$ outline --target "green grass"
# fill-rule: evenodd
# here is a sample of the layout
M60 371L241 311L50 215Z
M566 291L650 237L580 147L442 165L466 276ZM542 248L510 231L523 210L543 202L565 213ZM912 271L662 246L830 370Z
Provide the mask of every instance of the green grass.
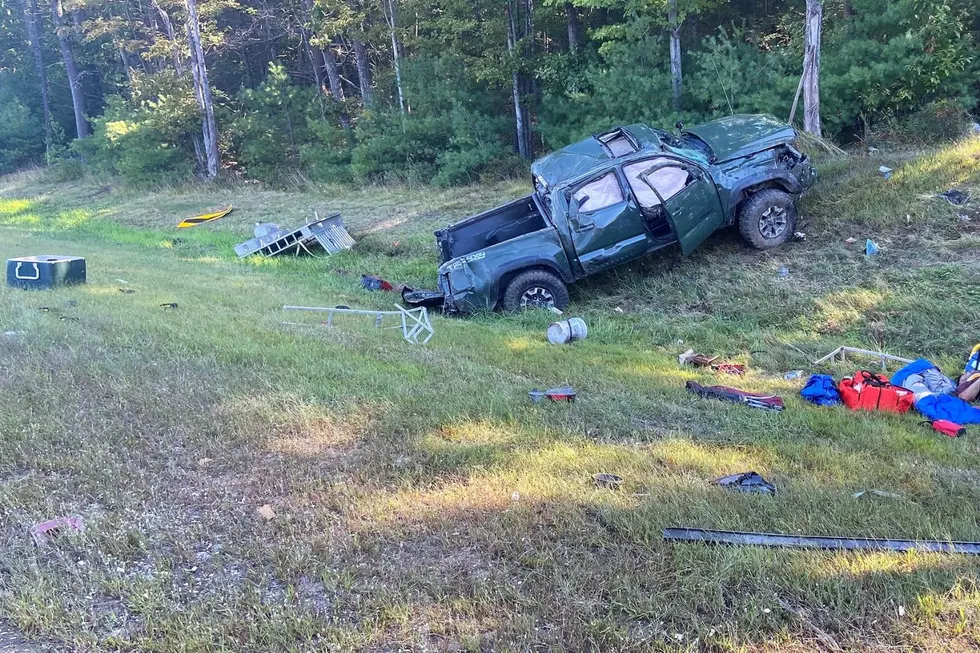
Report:
M980 646L977 561L961 556L833 553L667 545L659 537L663 527L680 526L833 535L980 540L980 451L975 432L954 441L932 433L916 416L867 415L805 405L782 375L843 344L931 357L952 373L980 335L980 213L919 196L959 186L980 195L980 140L914 158L849 159L824 163L818 189L803 202L805 241L761 254L720 233L687 260L673 250L575 285L569 314L585 317L590 338L567 348L547 345L548 312L433 320L437 335L423 348L357 318L338 318L335 329L282 327L284 303L388 308L397 297L360 289L359 274L375 272L395 282L432 286L437 263L431 230L523 192L520 183L442 191L377 187L286 193L253 187L175 188L143 193L86 180L58 185L35 173L0 179L0 258L43 252L86 256L89 283L42 293L0 288L0 330L23 333L0 344L0 617L32 640L75 651L272 650L658 650L971 649ZM336 257L240 262L230 250L258 221L300 224L314 210L341 209L358 246ZM773 414L693 398L683 388L689 378L781 393L788 410ZM690 346L750 365L744 380L678 366L675 356ZM752 468L780 486L775 498L732 494L707 484L714 477ZM31 524L64 513L84 516L87 531L38 549L27 534ZM526 391L568 383L581 394L573 405L531 405ZM179 219L231 201L237 212L213 224L176 232ZM598 471L624 476L622 491L596 490L590 479ZM905 500L850 497L866 487L898 492ZM883 248L870 260L860 251L869 236ZM897 170L888 183L874 172L883 162ZM265 503L278 515L269 522L256 513Z

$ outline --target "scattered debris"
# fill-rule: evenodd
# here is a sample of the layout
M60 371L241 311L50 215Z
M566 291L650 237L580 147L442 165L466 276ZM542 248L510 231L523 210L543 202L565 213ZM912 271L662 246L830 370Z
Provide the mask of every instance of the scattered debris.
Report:
M66 316L64 315L59 317L60 321L65 322L78 322L79 318L72 316Z
M126 285L130 283L129 282L123 279L115 279L116 282Z
M689 381L685 384L687 390L703 398L713 398L728 402L737 403L760 409L776 411L781 411L785 408L782 398L775 395L768 395L748 392L726 386L704 386L693 381Z
M546 398L554 402L574 402L576 398L577 394L571 386L562 386L544 391L540 391L533 389L529 392L529 396L532 402L539 403Z
M12 330L13 331L4 331L4 338L9 341L15 342L19 340L20 338L25 332Z
M163 303L159 305L165 310L174 310L179 308L178 304L175 302L170 302L166 303Z
M36 255L7 259L6 271L7 285L13 287L23 289L49 289L62 285L68 285L86 282L86 264L85 259L81 257L57 255Z
M949 420L941 419L929 422L925 422L930 425L932 429L949 437L954 438L962 436L966 434L966 428L963 426Z
M330 255L352 248L355 242L345 228L340 213L335 213L321 220L315 212L314 220L296 229L286 230L273 223L258 223L254 230L254 238L235 246L236 253L241 258L256 254L271 257L285 252L297 255L302 252L311 253L310 248L317 244Z
M980 135L980 123L974 122L971 127L971 130L974 135Z
M517 502L520 500L520 496L519 492L515 491L511 494L511 498L512 502Z
M361 285L366 289L372 291L392 291L394 288L391 283L375 275L362 275L361 280Z
M119 288L118 291L124 294L134 294L136 290L132 289L124 288Z
M842 402L847 408L857 411L880 411L898 413L904 413L909 411L913 405L914 396L910 390L890 383L887 377L876 375L870 371L862 370L849 377L843 378L838 385L838 389Z
M691 364L702 367L707 367L713 364L719 357L696 353L693 349L689 349L677 357L679 364L684 365ZM679 344L683 344L683 341L679 341Z
M607 473L596 473L592 477L597 487L608 489L620 489L624 479L618 475Z
M836 363L839 356L839 362L847 362L846 354L858 354L879 359L881 364L882 370L886 370L886 360L896 361L905 364L912 363L910 359L895 356L888 354L851 347L845 346L840 346L829 354L813 362L814 367L829 360L831 364Z
M710 366L714 371L720 373L738 376L744 376L746 372L746 366L743 364L726 362Z
M67 308L73 308L77 306L77 300L73 299L69 299L71 300L66 300L63 305Z
M878 170L879 174L886 180L891 179L893 174L893 170L885 166L880 166Z
M827 375L811 375L806 384L800 391L801 396L807 401L816 405L823 406L835 406L841 404L841 398L836 384L831 376Z
M84 523L81 517L75 516L68 517L59 517L37 524L31 528L31 534L35 542L39 546L44 546L61 533L67 531L84 532Z
M852 245L858 242L856 238L852 237L850 237L844 241L847 245Z
M276 518L276 514L273 508L269 504L265 504L257 509L259 515L266 520L272 520Z
M793 236L796 241L800 241L801 242L806 241L807 237L806 233L798 231L794 232Z
M565 313L560 309L555 306L548 306L547 309L554 314L561 316Z
M957 189L951 189L937 196L946 200L951 206L962 206L966 204L970 201L970 197L968 193Z
M805 373L803 370L795 370L786 373L783 378L788 381L796 380L802 378Z
M552 323L548 328L547 333L548 341L552 344L567 344L585 339L588 334L587 324L580 318L570 318L568 319Z
M852 495L855 499L865 496L875 496L879 497L900 500L904 498L900 495L895 493L874 489L868 489L857 492Z
M910 551L969 554L980 555L980 542L861 538L797 536L779 534L725 531L693 528L668 528L663 531L663 539L667 541L760 546L836 550L864 550L906 552Z
M780 278L786 278L790 276L790 272L788 267L784 266L783 266L778 269L778 274Z
M777 490L775 486L766 480L760 475L752 470L748 472L734 474L711 481L711 484L731 490L745 493L768 494L775 494Z
M878 254L880 250L879 246L875 242L867 238L865 248L865 256L872 256Z
M624 313L624 310L620 307L616 307L612 310L617 313L622 314Z
M224 217L233 211L233 207L230 205L211 212L196 216L182 220L177 226L178 229L184 228L188 228L207 222L213 221Z
M880 150L879 149L873 146L868 146L866 151L870 154L874 154L878 152Z
M293 311L327 312L327 320L320 324L332 328L335 314L367 315L375 317L375 328L382 328L383 317L390 316L396 316L400 318L401 322L400 326L384 328L400 329L405 340L413 344L427 344L434 334L434 330L430 321L427 309L423 306L416 308L406 309L395 303L396 311L375 311L351 309L345 306L333 308L292 306L284 306L282 310ZM309 324L295 323L283 323L295 326L314 326ZM423 340L419 341L419 337L426 334Z
M402 300L407 304L413 307L423 306L428 307L437 308L442 306L445 300L444 294L440 291L419 289L419 290L405 286L401 292Z
M40 306L36 308L39 312L43 312L45 313L55 311L56 309L46 306Z

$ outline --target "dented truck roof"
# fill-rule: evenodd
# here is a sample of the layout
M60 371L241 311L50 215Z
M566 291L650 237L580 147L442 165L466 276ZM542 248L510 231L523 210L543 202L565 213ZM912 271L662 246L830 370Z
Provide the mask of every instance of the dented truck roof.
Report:
M560 149L534 162L531 167L533 177L544 182L548 188L553 188L565 180L574 179L596 167L621 157L645 150L661 150L661 136L666 134L642 124L634 124L613 129L590 137Z
M720 163L747 156L795 140L796 134L791 126L767 115L737 115L716 120L682 131L680 138L661 130L655 129L643 124L636 124L614 128L560 149L534 162L530 168L536 184L552 189L565 182L577 179L596 169L600 169L613 161L647 153L668 152L709 163ZM701 143L696 150L689 143L681 144L684 139L695 137Z

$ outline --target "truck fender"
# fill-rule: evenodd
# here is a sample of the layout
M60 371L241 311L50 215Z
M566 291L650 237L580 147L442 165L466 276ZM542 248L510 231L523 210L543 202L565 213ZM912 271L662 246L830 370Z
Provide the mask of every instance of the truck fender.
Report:
M569 271L561 269L554 261L537 257L524 257L508 262L506 266L502 266L498 275L492 280L490 290L494 306L498 303L507 283L521 272L531 269L544 269L558 276L565 283L570 285L574 280Z
M777 188L796 196L802 195L804 189L798 179L790 171L779 171L775 172L765 172L742 179L730 192L728 208L727 223L734 224L738 207L743 199L748 195L747 190L754 188Z

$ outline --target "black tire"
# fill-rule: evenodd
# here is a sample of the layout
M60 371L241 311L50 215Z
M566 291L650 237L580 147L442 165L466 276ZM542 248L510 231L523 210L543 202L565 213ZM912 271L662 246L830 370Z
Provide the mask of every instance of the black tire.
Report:
M748 244L758 249L769 249L784 244L795 231L797 220L796 202L794 196L781 190L770 188L761 190L750 196L743 206L739 218L739 231Z
M528 308L545 307L553 306L559 309L563 309L569 304L569 296L566 284L557 276L550 272L538 269L524 272L519 274L510 281L504 292L502 303L502 308L506 311L516 311Z

